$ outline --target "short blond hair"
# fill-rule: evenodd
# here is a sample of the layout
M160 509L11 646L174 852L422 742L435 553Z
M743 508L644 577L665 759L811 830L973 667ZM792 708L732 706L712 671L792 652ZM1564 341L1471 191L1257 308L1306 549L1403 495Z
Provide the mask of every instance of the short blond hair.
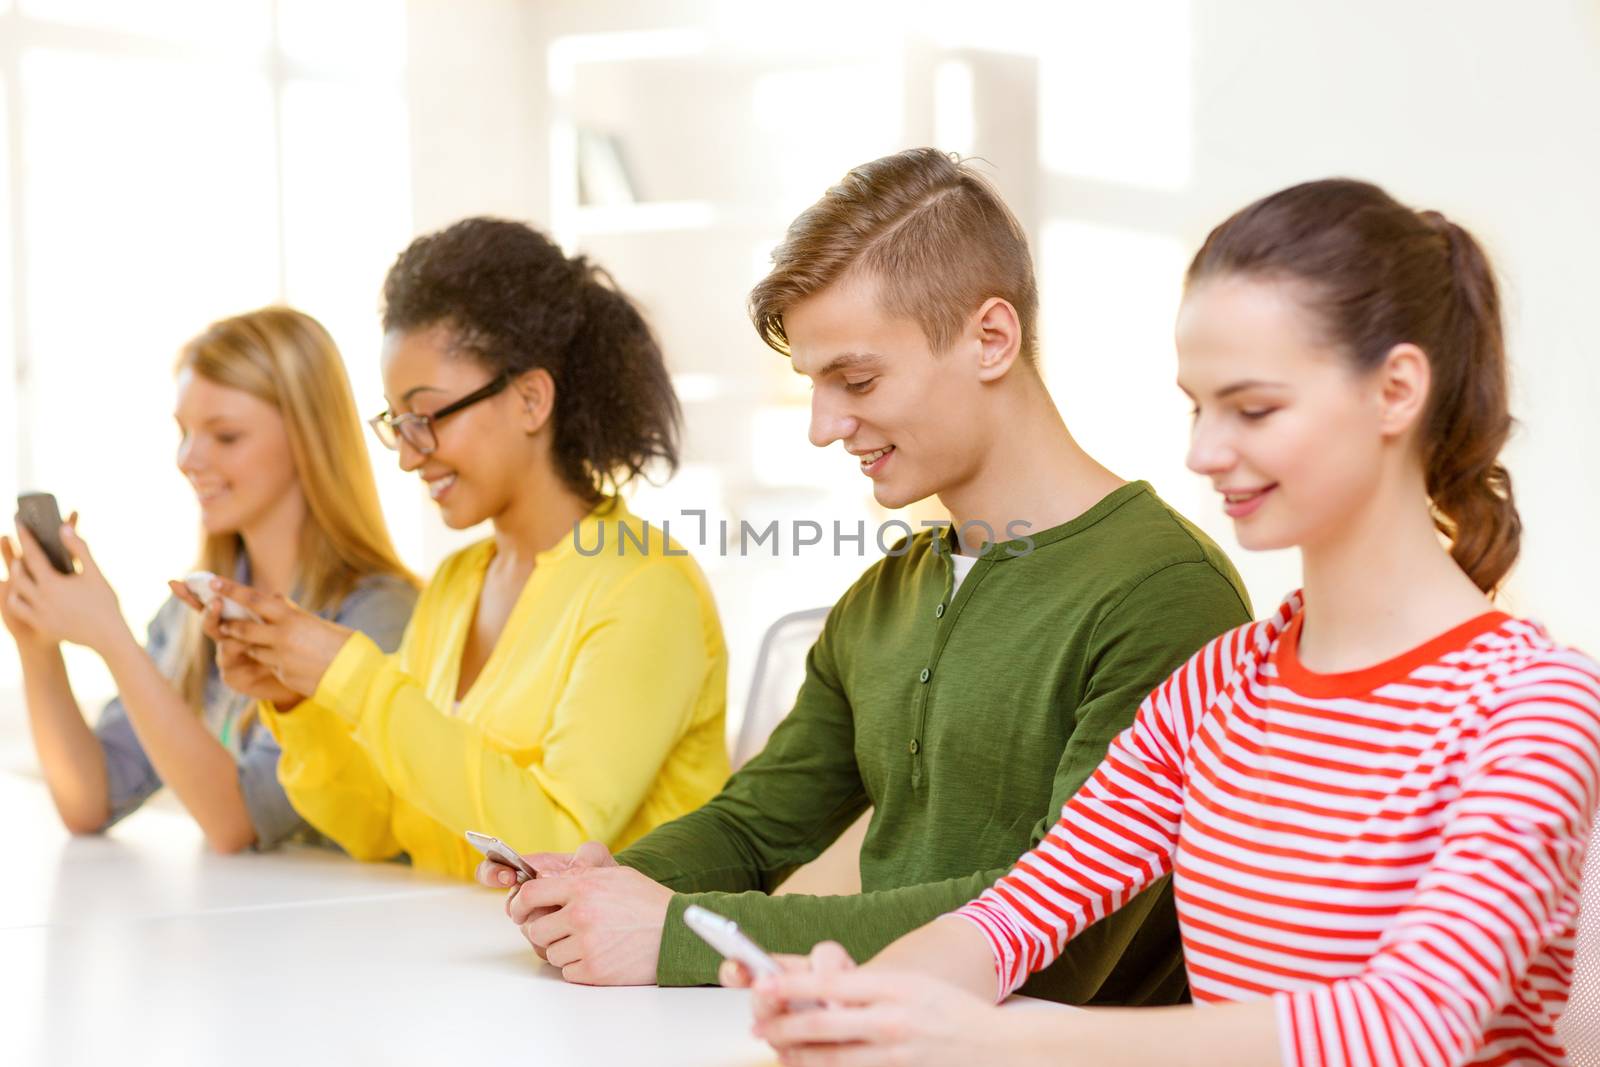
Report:
M782 354L790 351L783 316L792 306L851 275L873 278L884 309L917 322L936 354L953 344L968 316L990 297L1005 298L1015 309L1021 325L1023 356L1036 364L1037 285L1025 231L988 180L968 162L932 148L917 147L858 166L795 219L772 256L773 268L749 295L749 316L765 343Z

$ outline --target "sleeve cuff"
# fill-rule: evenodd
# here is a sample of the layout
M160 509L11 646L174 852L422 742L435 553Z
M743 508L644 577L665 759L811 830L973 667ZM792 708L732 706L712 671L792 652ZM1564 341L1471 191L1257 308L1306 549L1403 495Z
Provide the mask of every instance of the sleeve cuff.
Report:
M720 955L690 930L683 920L683 914L688 906L702 900L707 895L675 893L671 898L659 945L657 975L657 985L663 987L717 984L717 975L721 960Z
M309 697L310 701L332 711L347 723L352 729L358 726L367 689L364 683L382 664L385 655L372 639L359 631L351 634L321 678L315 692Z

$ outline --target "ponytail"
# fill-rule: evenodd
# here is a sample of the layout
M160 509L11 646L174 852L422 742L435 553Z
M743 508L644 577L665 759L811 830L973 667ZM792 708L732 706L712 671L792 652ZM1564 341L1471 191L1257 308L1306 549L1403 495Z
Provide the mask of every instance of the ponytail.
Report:
M570 261L579 284L580 321L556 380L555 459L568 483L599 496L643 475L652 463L662 463L668 476L677 470L681 409L657 341L635 305L617 287L608 272L579 255Z
M1494 594L1518 557L1522 524L1514 502L1510 474L1497 458L1508 438L1513 422L1509 414L1508 372L1498 291L1487 257L1471 234L1436 212L1425 211L1419 217L1446 242L1452 292L1446 317L1444 342L1459 358L1436 362L1424 457L1426 483L1437 527L1451 542L1451 554L1459 566L1484 592Z

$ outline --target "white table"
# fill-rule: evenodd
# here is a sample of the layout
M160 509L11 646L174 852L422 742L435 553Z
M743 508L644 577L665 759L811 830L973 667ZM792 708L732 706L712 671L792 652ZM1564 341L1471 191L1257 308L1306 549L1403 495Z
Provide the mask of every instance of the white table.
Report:
M301 848L235 856L212 855L184 814L147 806L103 837L73 839L61 828L42 783L0 772L0 1064L298 1067L302 1064L455 1063L469 1056L497 1064L604 1065L623 1063L740 1067L774 1062L768 1048L750 1037L747 993L717 989L589 988L568 985L534 956L503 916L498 894L390 865L360 864L333 853Z

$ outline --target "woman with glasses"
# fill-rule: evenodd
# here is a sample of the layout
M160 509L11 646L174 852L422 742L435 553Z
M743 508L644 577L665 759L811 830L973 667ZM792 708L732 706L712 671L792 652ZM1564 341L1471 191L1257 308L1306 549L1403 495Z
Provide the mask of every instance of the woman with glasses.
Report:
M75 833L98 832L126 816L164 785L170 786L218 852L269 847L305 828L278 781L279 745L254 716L254 701L220 679L202 623L173 598L156 613L142 647L123 618L114 592L70 521L61 537L77 562L76 574L53 570L37 540L18 525L18 545L0 537L8 578L0 584L0 616L16 643L22 665L30 725L41 766L62 821ZM286 308L268 308L217 322L183 347L177 366L178 468L197 494L202 524L199 567L294 596L311 609L386 649L397 645L417 589L390 543L342 358L326 331L311 317ZM60 641L85 645L103 658L119 690L91 730L81 712L63 664Z
M489 521L492 534L445 560L426 588L397 655L275 597L224 581L216 587L258 613L261 623L207 621L222 642L224 675L250 687L267 678L298 696L274 698L262 715L285 748L280 778L298 809L317 827L360 859L408 856L416 865L470 879L478 857L462 836L467 829L490 833L523 851L570 851L595 838L618 848L708 799L728 774L724 735L726 655L720 625L705 578L688 555L631 515L616 491L651 465L676 466L679 409L660 350L640 315L603 272L520 224L477 217L414 241L391 269L385 287L383 375L389 410L371 421L379 439L425 482L447 525L461 530Z

